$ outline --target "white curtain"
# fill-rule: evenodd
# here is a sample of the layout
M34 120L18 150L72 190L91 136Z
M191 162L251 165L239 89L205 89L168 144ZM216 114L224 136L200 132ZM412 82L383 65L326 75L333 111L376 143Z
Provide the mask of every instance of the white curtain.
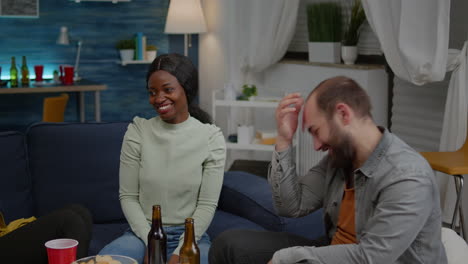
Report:
M467 65L468 55L467 50L468 40L464 45L461 51L457 50L449 50L449 57L447 67L447 71L452 71L452 75L450 80L446 102L440 145L440 151L454 151L460 148L463 144L467 135L468 101L468 69ZM450 223L452 220L453 212L455 205L455 190L453 177L448 177L438 172L439 182L442 190L441 195L444 212L444 222ZM464 188L463 196L468 196L468 187ZM468 205L464 203L464 209ZM468 223L464 223L466 227Z
M362 0L363 6L370 25L376 34L386 58L395 75L400 78L418 85L422 85L429 82L440 81L444 78L446 71L453 71L450 82L446 102L440 147L440 151L453 151L459 148L465 140L467 125L467 61L466 42L462 51L448 50L450 13L450 0L413 0L409 1L403 0ZM444 212L444 222L451 222L455 201L455 194L453 180L446 176L438 174L438 179L441 191L441 201ZM468 194L466 187L463 193Z
M380 42L382 49L389 64L395 74L400 78L419 85L429 82L444 80L446 66L449 35L449 28L450 0L361 0L369 23L376 34Z
M226 80L239 89L242 84L249 83L256 84L259 89L262 85L262 72L267 68L281 59L284 55L293 36L298 12L299 0L232 0L226 2L229 11L227 14L227 28L225 38L227 49L227 56L226 61L228 65Z

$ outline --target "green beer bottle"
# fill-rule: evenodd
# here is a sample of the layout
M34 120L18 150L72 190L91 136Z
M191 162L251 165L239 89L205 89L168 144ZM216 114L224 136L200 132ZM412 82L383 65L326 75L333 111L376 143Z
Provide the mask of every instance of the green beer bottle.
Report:
M21 76L21 83L23 87L25 87L29 86L29 72L26 61L26 56L23 56L22 59Z
M16 67L15 57L12 57L11 60L10 77L10 86L13 87L18 87L18 71Z

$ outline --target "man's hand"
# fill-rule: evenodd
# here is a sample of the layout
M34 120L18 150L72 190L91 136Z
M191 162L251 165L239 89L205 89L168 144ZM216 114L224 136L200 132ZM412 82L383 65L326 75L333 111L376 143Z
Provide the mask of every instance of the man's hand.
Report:
M169 260L167 264L179 264L179 255L177 255L173 254Z
M299 93L291 93L293 94L286 95L280 102L276 110L275 115L276 120L277 124L277 128L276 151L282 151L288 148L292 144L292 140L298 126L298 117L304 101Z
M266 264L272 264L272 260L271 260Z

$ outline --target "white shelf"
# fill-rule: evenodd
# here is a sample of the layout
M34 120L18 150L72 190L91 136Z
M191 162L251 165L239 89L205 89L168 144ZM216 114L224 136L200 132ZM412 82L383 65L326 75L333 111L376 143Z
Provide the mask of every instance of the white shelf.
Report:
M115 4L119 2L129 2L132 0L70 0L76 2L76 3L85 2L111 2Z
M253 144L244 144L232 143L226 142L226 146L228 149L241 150L246 150L265 151L273 151L274 149L274 145Z
M153 61L139 60L132 60L130 61L119 61L118 63L122 65L123 66L127 65L128 64L151 64L152 62Z
M255 100L251 101L233 100L215 100L215 106L237 107L243 107L264 108L275 108L278 106L278 102L266 101Z

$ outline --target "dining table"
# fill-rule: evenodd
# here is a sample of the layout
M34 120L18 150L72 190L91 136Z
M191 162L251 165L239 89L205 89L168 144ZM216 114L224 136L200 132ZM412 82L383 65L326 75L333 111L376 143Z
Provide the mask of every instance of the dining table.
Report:
M85 92L94 92L94 113L96 122L101 122L100 92L107 89L107 85L95 82L86 79L82 79L66 85L59 82L55 82L52 80L45 80L41 82L30 81L29 85L27 86L11 87L9 83L5 81L2 86L0 83L0 95L9 94L24 94L47 93L57 93L70 92L77 93L78 97L78 109L80 122L86 122L85 107Z

